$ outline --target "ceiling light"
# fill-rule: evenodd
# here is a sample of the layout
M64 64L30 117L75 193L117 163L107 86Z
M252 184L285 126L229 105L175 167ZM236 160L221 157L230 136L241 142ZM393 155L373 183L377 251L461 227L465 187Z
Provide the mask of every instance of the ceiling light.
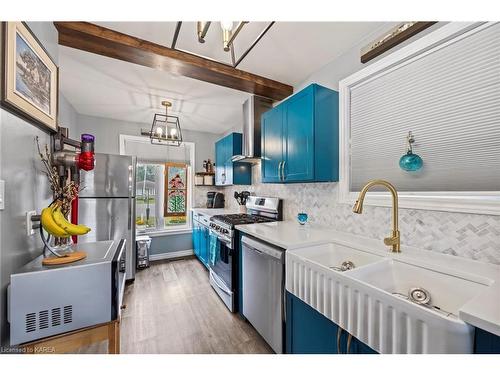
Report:
M233 21L221 21L220 24L223 31L232 31L233 27Z
M165 108L165 114L155 113L151 129L149 132L145 131L141 131L141 134L149 136L152 144L161 145L180 146L182 143L182 135L179 118L168 114L168 108L172 106L172 103L168 101L162 101L161 103Z
M197 31L198 39L199 43L205 43L205 37L208 31L208 29L211 23L210 21L198 21L197 24Z
M221 24L223 40L223 48L226 52L230 51L230 42L232 34L233 22L231 21L221 21L220 24Z

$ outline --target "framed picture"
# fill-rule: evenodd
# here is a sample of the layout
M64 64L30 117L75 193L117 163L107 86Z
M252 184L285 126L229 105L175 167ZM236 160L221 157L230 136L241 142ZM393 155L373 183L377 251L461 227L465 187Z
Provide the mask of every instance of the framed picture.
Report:
M58 68L45 49L24 22L3 22L3 38L2 61L3 84L1 90L2 104L21 116L33 121L51 131L57 131L58 93Z
M187 219L187 191L188 187L187 182L187 165L183 163L178 163L170 162L165 164L165 205L164 210L165 224L166 226L173 225L185 224Z

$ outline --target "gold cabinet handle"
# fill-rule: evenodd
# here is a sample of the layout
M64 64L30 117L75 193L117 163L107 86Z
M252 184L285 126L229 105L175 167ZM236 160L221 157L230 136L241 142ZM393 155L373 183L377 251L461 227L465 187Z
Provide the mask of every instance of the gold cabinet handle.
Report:
M350 350L352 338L352 336L353 335L349 334L347 340L346 354L350 354Z
M337 339L337 354L342 354L341 350L340 349L341 337L341 333L342 335L343 329L339 327L338 326Z

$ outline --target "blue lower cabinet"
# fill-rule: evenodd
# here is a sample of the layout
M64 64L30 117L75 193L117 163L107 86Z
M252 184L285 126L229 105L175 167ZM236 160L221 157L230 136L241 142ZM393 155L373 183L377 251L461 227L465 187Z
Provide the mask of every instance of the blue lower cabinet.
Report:
M377 352L370 347L354 337L352 337L351 347L350 348L347 353L348 354L378 354Z
M209 231L207 227L203 226L201 227L200 236L200 251L199 258L202 263L206 266L208 267L209 244Z
M349 344L349 333L339 327L330 320L310 306L289 292L286 292L286 353L293 354L376 354L375 351L354 337L352 337Z
M500 354L500 337L488 332L478 328L475 328L475 335L474 354Z
M192 237L194 254L198 257L199 257L200 246L199 239L199 234L200 224L196 221L193 218L192 227Z
M197 221L193 220L192 238L193 240L193 250L196 257L208 268L209 244L209 232L208 228L201 224Z

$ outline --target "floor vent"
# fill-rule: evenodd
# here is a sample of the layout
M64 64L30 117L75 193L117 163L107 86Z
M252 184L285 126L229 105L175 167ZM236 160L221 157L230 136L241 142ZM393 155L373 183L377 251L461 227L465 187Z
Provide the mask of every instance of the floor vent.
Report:
M67 324L72 322L72 305L68 305L63 307L63 320L64 324Z
M30 313L26 314L26 322L25 320L26 326L26 332L34 332L36 329L36 314L34 313Z
M51 325L54 326L59 326L61 323L61 308L53 308L51 311Z
M38 315L39 321L39 329L45 329L49 327L49 315L48 310L44 310L39 312L39 317Z

